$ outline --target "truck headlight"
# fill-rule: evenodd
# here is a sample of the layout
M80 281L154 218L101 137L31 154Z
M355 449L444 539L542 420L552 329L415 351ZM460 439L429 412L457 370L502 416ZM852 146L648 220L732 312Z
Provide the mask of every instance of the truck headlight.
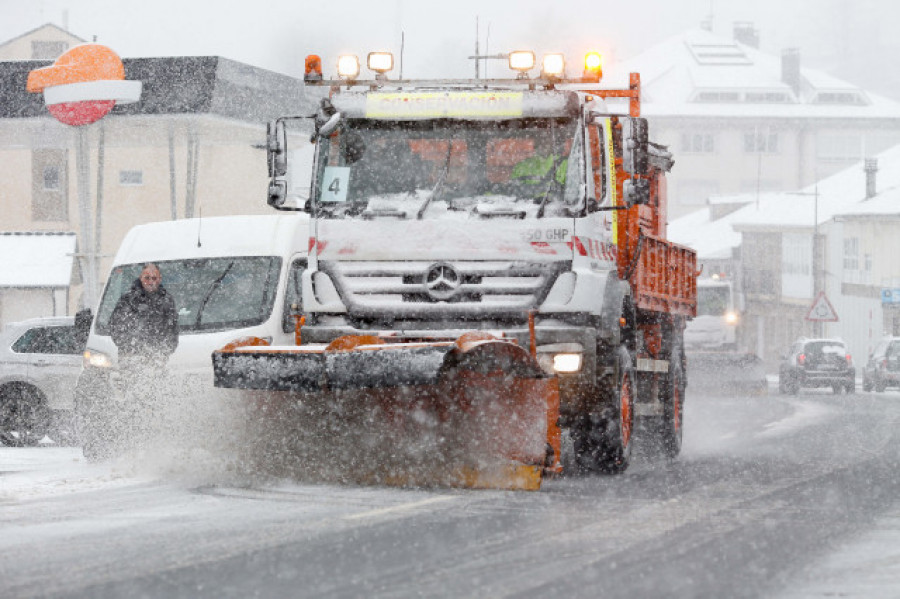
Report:
M84 368L108 368L112 367L112 360L107 354L94 350L85 350L83 353L83 364Z
M583 347L577 343L557 343L538 347L538 362L542 369L549 374L573 374L578 372L582 369L583 359Z
M582 354L578 353L561 353L553 355L553 370L559 373L575 373L580 371L582 363Z

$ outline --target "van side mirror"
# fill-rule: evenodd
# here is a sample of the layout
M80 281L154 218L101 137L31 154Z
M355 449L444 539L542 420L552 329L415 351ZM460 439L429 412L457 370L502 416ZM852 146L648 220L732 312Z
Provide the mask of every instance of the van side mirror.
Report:
M278 120L273 122L269 122L267 126L267 151L269 174L270 177L281 177L286 175L287 171L287 139L284 121Z
M643 175L648 173L648 126L646 118L623 117L622 125L623 131L622 137L623 155L623 170L632 175Z
M76 312L74 320L74 327L78 348L83 349L89 336L93 318L92 310L89 308L84 308Z

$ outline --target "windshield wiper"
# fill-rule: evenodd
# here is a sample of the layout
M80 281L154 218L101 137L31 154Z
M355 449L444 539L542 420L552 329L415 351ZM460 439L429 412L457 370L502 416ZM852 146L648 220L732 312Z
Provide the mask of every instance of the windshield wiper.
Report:
M428 207L437 194L441 189L449 171L450 159L452 152L452 140L448 140L448 150L443 169L431 192L417 212L417 219L421 220Z
M556 180L556 171L565 159L568 157L560 154L553 162L549 171L544 176L539 183L539 185L546 183L543 196L540 203L536 214L536 218L542 218L547 204L551 196L550 191L555 183L559 183Z
M202 313L212 296L234 265L235 261L232 260L219 276L213 281L209 289L200 303L197 312L197 316L194 325L199 327Z

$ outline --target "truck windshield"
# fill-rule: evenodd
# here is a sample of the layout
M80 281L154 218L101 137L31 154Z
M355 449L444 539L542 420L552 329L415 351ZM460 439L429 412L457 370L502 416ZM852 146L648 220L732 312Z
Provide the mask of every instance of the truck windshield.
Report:
M272 311L282 259L272 256L191 259L156 262L162 274L162 285L173 296L178 313L179 333L219 331L256 325L265 321ZM109 334L108 323L113 310L120 297L134 285L143 267L143 263L116 266L110 275L97 313L97 331L101 334Z
M729 302L730 288L727 286L698 286L697 291L697 316L720 316L725 314L729 309Z
M553 215L575 215L583 206L583 172L582 145L575 118L547 118L493 121L440 119L411 121L349 119L337 134L321 142L317 160L316 215L327 218L434 218L449 214L459 218L501 216L529 218Z

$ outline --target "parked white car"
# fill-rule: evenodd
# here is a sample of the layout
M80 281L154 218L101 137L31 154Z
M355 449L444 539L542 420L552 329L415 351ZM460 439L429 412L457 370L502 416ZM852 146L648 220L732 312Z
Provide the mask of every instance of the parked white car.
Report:
M75 385L82 368L82 353L84 348L85 334L79 335L75 325L75 317L50 317L32 319L7 324L0 333L0 441L7 444L23 445L37 443L49 434L62 440L71 436Z

